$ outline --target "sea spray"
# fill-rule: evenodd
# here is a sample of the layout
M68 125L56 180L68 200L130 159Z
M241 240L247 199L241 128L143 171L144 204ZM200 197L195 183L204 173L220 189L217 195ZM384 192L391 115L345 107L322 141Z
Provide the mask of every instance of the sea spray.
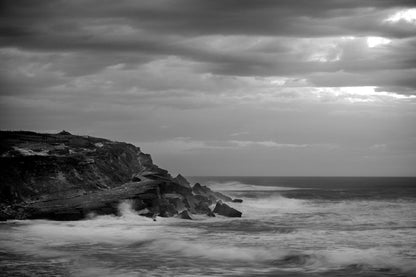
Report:
M229 191L230 194L247 195L242 203L233 203L234 206L245 211L243 218L233 219L222 217L209 218L204 216L191 221L174 218L159 218L156 222L136 214L129 201L120 204L118 216L94 216L87 220L66 222L58 222L43 220L13 221L0 224L0 268L11 276L35 270L39 275L78 276L165 276L173 275L186 276L219 276L224 275L263 276L415 276L416 246L414 239L416 235L415 215L416 201L404 192L403 197L377 198L378 190L374 190L375 197L363 199L348 195L338 201L339 190L334 191L332 186L316 199L313 190L302 190L302 194L311 193L306 199L286 197L284 191L270 190ZM337 198L332 197L332 193L337 194ZM320 197L329 194L327 198Z

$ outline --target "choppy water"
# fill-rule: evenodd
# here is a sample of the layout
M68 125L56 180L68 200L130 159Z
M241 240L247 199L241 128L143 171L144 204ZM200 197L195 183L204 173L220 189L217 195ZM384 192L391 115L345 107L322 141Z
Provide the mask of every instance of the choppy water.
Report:
M130 209L128 203L121 204L122 217L102 216L75 222L56 222L43 220L15 221L0 224L0 275L9 276L238 276L416 276L416 178L279 178L253 177L211 178L192 178L235 197L244 198L244 203L231 203L235 207L243 212L243 218L231 219L222 217L210 218L202 216L193 221L170 218L159 218L156 222L136 215Z

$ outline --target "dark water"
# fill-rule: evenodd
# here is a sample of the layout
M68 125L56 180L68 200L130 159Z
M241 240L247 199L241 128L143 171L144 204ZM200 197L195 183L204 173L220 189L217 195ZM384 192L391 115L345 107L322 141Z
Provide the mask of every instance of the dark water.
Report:
M208 185L227 194L244 199L243 203L231 203L235 207L243 212L243 217L238 219L197 217L194 221L158 218L157 222L135 215L130 209L128 203L121 204L122 217L104 216L76 222L28 221L15 221L0 224L0 275L9 276L416 276L416 178L305 178L261 177L192 177L192 181Z

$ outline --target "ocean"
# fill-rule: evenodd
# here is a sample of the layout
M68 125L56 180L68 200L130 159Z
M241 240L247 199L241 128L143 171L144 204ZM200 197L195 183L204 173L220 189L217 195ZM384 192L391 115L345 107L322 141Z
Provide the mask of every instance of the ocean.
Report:
M127 202L120 204L120 216L99 216L80 221L61 222L42 220L8 221L0 224L0 276L376 276L416 276L416 178L308 177L189 177L192 182L199 182L233 197L244 199L243 203L230 203L231 206L243 212L242 218L235 218L195 216L193 221L171 218L157 218L156 222L135 214Z

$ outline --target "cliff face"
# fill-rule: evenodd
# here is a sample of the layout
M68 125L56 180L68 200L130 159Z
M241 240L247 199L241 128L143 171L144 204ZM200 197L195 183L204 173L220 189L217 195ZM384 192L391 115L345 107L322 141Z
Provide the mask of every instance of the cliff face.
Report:
M119 203L126 200L132 201L134 209L148 216L176 216L184 211L214 216L209 206L214 204L219 199L231 201L229 197L220 194L198 184L192 188L187 180L180 175L174 178L167 171L156 166L149 155L141 152L140 148L128 143L115 142L104 139L84 136L76 136L64 131L57 134L40 134L32 132L8 132L0 131L0 219L22 218L44 218L60 220L82 219L90 213L105 214L116 214Z
M31 132L0 132L1 147L0 152L0 201L10 203L35 199L54 198L71 195L78 195L94 191L116 187L131 180L133 174L143 172L154 172L167 177L167 171L162 170L153 164L150 156L141 152L139 148L127 143L115 142L104 139L89 137L77 136L64 132L57 134L39 134Z

